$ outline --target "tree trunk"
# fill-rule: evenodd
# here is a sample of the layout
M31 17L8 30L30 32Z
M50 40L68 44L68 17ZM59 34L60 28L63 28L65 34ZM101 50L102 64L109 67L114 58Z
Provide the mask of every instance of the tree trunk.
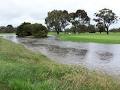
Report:
M57 35L59 35L59 31L57 31Z
M107 31L107 35L109 35L109 31L108 27L106 27Z
M77 30L76 26L75 29L73 31L74 34L76 34L76 28Z
M74 29L73 33L76 34L76 31Z

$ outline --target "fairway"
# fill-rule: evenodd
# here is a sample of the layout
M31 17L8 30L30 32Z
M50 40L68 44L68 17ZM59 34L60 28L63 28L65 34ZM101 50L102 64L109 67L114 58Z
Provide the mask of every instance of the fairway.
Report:
M68 34L62 33L58 36L60 40L68 41L81 42L91 42L100 43L104 43L108 44L106 43L111 44L120 44L120 33L116 33L110 32L110 34L108 35L105 33L99 34L101 33L87 33L73 34ZM55 35L55 33L48 33L51 35Z

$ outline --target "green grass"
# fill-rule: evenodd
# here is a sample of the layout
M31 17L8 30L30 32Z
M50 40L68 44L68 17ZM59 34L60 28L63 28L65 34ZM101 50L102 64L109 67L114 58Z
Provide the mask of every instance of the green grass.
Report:
M73 34L68 35L70 34L66 34L62 33L58 36L60 40L68 41L81 42L91 42L100 43L104 43L108 44L106 43L111 44L120 44L120 33L116 33L110 32L110 34L108 35L105 33L99 34L101 33L85 33L75 34L77 35ZM48 33L51 35L55 35L55 33Z
M120 83L116 80L112 79L110 76L99 73L93 72L94 71L89 71L86 69L78 66L69 66L65 65L57 64L48 59L46 56L36 53L34 53L24 48L22 45L16 44L6 40L0 39L0 90L119 90L120 88Z

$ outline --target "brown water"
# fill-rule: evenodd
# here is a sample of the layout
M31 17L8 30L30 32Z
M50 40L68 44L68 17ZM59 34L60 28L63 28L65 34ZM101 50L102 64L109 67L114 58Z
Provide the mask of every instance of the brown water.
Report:
M42 39L26 38L17 38L15 35L11 34L6 34L1 36L16 43L19 43L24 45L28 48L36 52L40 52L50 58L50 59L55 61L59 63L66 64L83 65L88 68L93 70L97 70L104 71L106 73L114 75L120 75L120 44L106 44L88 43L79 43L62 41L58 40L53 36L51 36L46 39Z

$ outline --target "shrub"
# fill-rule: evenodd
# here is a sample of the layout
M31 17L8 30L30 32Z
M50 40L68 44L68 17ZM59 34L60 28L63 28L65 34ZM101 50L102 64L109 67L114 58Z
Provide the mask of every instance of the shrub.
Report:
M41 24L32 24L32 35L37 38L42 38L47 37L48 31L46 27Z
M33 36L37 38L42 38L47 37L48 31L46 27L41 24L37 24L25 23L26 22L22 23L19 27L18 25L16 35L20 37L31 36Z
M23 37L32 35L32 32L31 23L27 23L25 22L21 24L21 25L17 27L16 35L20 37Z

